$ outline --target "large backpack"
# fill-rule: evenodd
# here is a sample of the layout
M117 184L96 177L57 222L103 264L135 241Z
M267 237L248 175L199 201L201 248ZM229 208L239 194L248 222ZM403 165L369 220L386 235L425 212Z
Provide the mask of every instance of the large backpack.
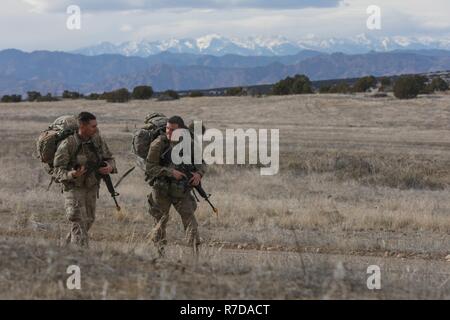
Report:
M49 126L45 131L41 132L36 142L36 146L37 156L40 159L48 173L52 174L53 170L53 162L56 150L60 142L67 138L69 136L74 134L78 128L78 122L75 116L71 115L66 115L58 118L51 124Z
M36 152L37 158L41 160L42 163L49 174L52 174L53 170L53 163L55 154L58 147L61 142L70 136L76 133L78 129L78 119L73 115L65 115L58 118L50 124L46 130L42 131L36 141ZM94 144L97 148L101 141L99 129L93 138ZM76 153L78 153L78 149Z
M132 144L132 152L136 157L136 165L144 171L146 170L145 160L147 157L149 151L150 145L158 136L165 133L165 129L168 119L164 114L160 113L151 113L145 117L144 121L145 125L140 129L136 130L133 135ZM193 121L187 129L189 130L192 138L194 139L194 132ZM202 133L204 133L206 129L204 125L202 125Z
M144 166L142 165L147 156L149 151L150 145L160 134L164 133L168 118L164 114L160 113L153 113L146 116L144 121L145 125L141 128L135 131L133 135L132 144L132 153L137 157L137 161L138 165L141 169L145 170Z

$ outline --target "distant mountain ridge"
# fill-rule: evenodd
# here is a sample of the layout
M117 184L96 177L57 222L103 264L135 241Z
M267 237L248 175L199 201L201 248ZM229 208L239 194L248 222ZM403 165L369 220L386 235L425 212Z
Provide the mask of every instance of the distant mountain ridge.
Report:
M222 56L228 54L233 54L251 56L272 56L293 55L303 50L319 51L325 53L341 52L349 54L366 53L370 51L386 52L400 49L405 50L435 49L450 50L450 39L437 39L430 37L405 37L401 36L383 37L377 37L365 34L361 34L353 37L343 38L320 38L313 36L305 37L298 40L291 40L283 36L265 37L230 38L215 34L211 34L196 38L174 39L155 41L129 41L118 44L113 44L109 42L103 42L99 44L79 49L71 52L91 56L106 54L118 54L126 56L134 56L145 57L167 51L174 53L203 54Z
M313 51L303 51L295 55L285 56L261 56L249 57L234 55L227 55L222 57L186 54L161 53L147 58L112 55L87 56L61 52L37 51L30 53L10 49L0 51L0 94L24 94L28 91L35 90L45 93L60 94L65 90L74 90L83 93L108 91L122 87L130 89L137 85L148 84L158 91L169 89L186 90L264 84L274 83L287 76L298 74L306 74L313 80L352 78L371 74L377 76L450 70L450 51L437 50L397 51L384 53L376 52L351 55L340 53L326 54Z

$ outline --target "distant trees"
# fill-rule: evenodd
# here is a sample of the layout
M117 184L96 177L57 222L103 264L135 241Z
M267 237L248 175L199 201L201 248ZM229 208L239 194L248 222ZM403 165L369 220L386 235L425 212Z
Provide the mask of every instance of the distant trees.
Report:
M37 101L38 98L42 96L41 95L40 92L34 91L31 91L27 92L27 100L30 102Z
M89 95L85 96L85 99L90 100L99 100L99 99L101 95L97 93L90 93Z
M387 77L382 77L379 79L380 85L379 90L380 92L384 92L390 90L392 90L392 82L391 78Z
M52 96L52 94L51 93L47 93L47 95L43 96L39 95L36 99L35 101L40 102L51 102L58 101L60 100L56 97Z
M242 87L235 87L227 89L225 94L228 96L239 96L246 95L246 93Z
M149 99L153 96L154 92L152 87L143 85L141 86L136 86L130 94L129 90L126 88L122 88L115 90L107 92L100 93L91 93L83 97L88 100L105 100L112 103L123 103L127 102L132 99L141 100L145 100Z
M350 79L321 81L322 85L317 90L320 94L329 93L335 93L346 94L354 92L366 92L371 88L377 88L381 93L386 90L393 91L395 97L402 99L411 99L417 97L418 94L427 94L435 92L440 92L449 90L449 83L444 79L434 74L429 75L406 75L398 77L381 77L377 79L373 76L365 76L353 81ZM192 97L201 97L207 95L245 96L243 95L261 96L261 91L265 94L282 95L314 93L313 87L311 82L307 76L298 74L293 77L288 77L278 82L271 86L265 85L262 89L256 86L252 87L233 87L225 89L205 91L195 90L182 95ZM105 100L109 102L127 102L131 99L144 100L150 99L156 95L151 86L143 85L135 86L131 94L126 87L108 92L98 93L91 93L86 96L78 92L74 91L64 90L62 94L62 99L75 99L84 98L88 100ZM26 100L41 102L58 101L58 98L49 93L43 96L39 91L28 91ZM159 101L166 101L180 99L178 92L173 90L168 90L156 94ZM12 94L2 96L0 101L4 103L9 102L19 102L23 100L21 95ZM352 86L349 84L353 82Z
M65 99L78 99L82 97L83 97L83 95L77 92L73 91L74 92L66 90L63 93L62 98Z
M426 76L420 75L413 75L412 77L414 78L417 85L419 89L419 94L427 94L431 93L429 89L429 87L427 87L428 78Z
M392 82L390 78L388 77L381 77L380 80L381 85L384 87L386 87L391 86Z
M5 103L20 102L22 101L22 97L21 95L17 95L13 94L14 95L5 95L1 98L1 102Z
M51 94L52 93L48 93L45 95L41 95L41 93L37 91L28 91L27 93L27 97L26 101L33 102L48 102L59 101L59 99ZM14 94L12 95L4 95L1 99L0 101L6 103L15 102L19 102L23 101L22 99L22 95L18 95Z
M449 90L449 86L447 82L441 78L439 77L435 77L428 86L428 90L431 92L440 91L445 91Z
M319 93L323 94L325 93L329 93L330 89L331 89L331 85L322 85L319 89Z
M152 87L150 86L138 86L133 89L132 96L131 94L132 99L142 100L146 100L150 99L153 95L154 92Z
M34 91L31 91L27 92L27 100L30 102L52 102L60 100L56 97L52 96L52 94L51 93L47 93L47 94L43 96L40 92Z
M407 76L402 76L397 79L394 84L393 89L395 97L402 99L411 99L417 97L418 94L428 94L432 93L436 91L445 91L449 90L449 86L447 82L439 77L433 78L430 83L428 77L420 75L405 75Z
M340 82L331 86L328 92L331 93L336 93L347 94L351 92L352 91L351 88L347 82L343 81Z
M122 88L108 92L98 93L91 93L86 96L76 91L64 90L61 96L64 99L78 99L83 98L87 100L105 100L108 102L115 102L122 103L127 102L131 99L150 99L154 94L153 88L150 86L141 85L134 88L132 93L129 92L127 88ZM43 95L38 91L28 91L26 100L30 102L42 102L59 101L58 98L50 93ZM22 101L22 95L3 95L0 100L2 102L18 102ZM173 90L168 90L161 94L168 97L171 99L179 99L179 96L177 92Z
M450 89L448 83L440 77L433 78L431 83L428 76L422 75L406 75L398 77L394 82L391 77L382 77L378 79L373 76L367 76L359 78L351 87L345 80L334 84L329 84L329 81L318 89L319 93L340 93L365 92L371 88L378 88L381 93L387 90L393 90L394 96L400 99L411 99L417 97L418 94L429 94L438 91L446 91Z
M313 92L311 82L307 76L303 75L296 75L293 77L288 77L274 84L271 92L275 95L279 95L300 94L307 94Z
M355 81L353 85L350 85L348 81L344 80L330 84L330 80L319 88L319 93L339 93L346 94L351 93L366 92L372 88L378 88L379 91L385 91L386 89L390 89L392 85L392 81L390 77L382 77L377 79L375 76L370 75L359 78Z
M189 93L189 97L195 98L196 97L202 97L205 95L200 91L193 91Z

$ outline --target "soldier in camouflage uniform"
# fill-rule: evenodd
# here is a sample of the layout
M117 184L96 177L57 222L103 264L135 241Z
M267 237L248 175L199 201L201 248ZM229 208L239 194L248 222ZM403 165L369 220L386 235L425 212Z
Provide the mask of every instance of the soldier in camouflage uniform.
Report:
M151 143L146 161L146 179L149 180L152 187L152 192L148 195L149 211L150 215L154 217L155 223L152 240L157 246L161 254L163 253L162 249L166 243L166 226L169 219L169 211L172 204L181 217L186 236L187 243L196 251L200 241L198 230L198 225L194 213L197 207L196 202L190 191L195 186L199 184L205 172L206 168L204 164L196 165L197 170L193 172L193 176L189 182L190 187L186 189L186 184L182 184L182 179L186 178L185 174L175 169L170 156L172 152L167 152L174 143L171 139L173 131L179 128L186 128L183 119L177 116L173 116L168 121L166 127L166 133L159 136Z
M66 239L66 244L70 243L82 246L88 246L88 232L95 220L96 198L97 200L100 183L100 175L104 174L117 173L114 159L106 143L98 133L96 117L92 114L87 112L83 112L78 115L79 128L77 132L64 140L60 143L55 154L54 163L54 171L53 176L56 181L62 183L66 214L67 218L71 224L71 228ZM100 161L104 161L107 165L105 167L93 169L92 166Z

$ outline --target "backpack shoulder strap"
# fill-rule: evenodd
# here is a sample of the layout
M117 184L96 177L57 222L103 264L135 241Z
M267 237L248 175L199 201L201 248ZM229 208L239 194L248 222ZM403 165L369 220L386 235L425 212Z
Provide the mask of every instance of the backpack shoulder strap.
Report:
M81 151L82 147L82 143L78 136L77 136L75 132L73 135L67 137L66 139L72 139L74 142L76 146L75 150L74 151L72 155L71 153L71 161L77 160L76 159L78 155Z
M102 140L101 136L97 135L99 136L93 136L95 137L91 138L91 142L90 147L91 145L91 151L95 153L99 161L101 161L103 160L102 147Z

